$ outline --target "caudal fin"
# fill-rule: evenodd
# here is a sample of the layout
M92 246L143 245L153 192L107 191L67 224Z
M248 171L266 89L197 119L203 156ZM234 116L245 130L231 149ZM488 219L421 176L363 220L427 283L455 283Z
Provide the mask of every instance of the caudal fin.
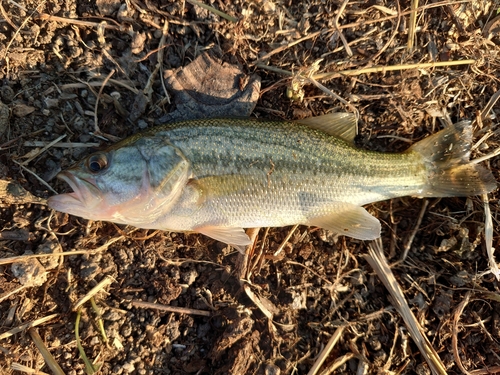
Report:
M445 197L450 196L472 196L490 192L496 188L497 184L491 171L482 166L469 162L472 139L472 128L469 121L462 121L446 128L437 133L422 140L409 149L421 154L428 166L429 173L428 180L428 185L422 193L423 196Z

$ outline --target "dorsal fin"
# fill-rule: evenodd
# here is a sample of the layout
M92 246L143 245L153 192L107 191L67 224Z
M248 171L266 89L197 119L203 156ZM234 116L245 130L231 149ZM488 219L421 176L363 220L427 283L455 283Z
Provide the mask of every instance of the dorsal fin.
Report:
M357 120L355 115L351 113L339 112L328 114L294 121L296 122L321 131L342 139L352 144L354 143L354 139L357 134Z

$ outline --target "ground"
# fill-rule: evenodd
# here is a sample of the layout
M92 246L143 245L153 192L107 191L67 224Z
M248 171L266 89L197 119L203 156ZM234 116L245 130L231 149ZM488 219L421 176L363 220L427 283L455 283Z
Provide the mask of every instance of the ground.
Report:
M298 119L333 111L359 111L358 147L395 153L442 128L448 121L471 120L475 135L473 158L484 156L499 146L494 94L499 90L498 4L488 0L421 2L411 18L411 1L256 0L247 2L214 0L209 4L224 15L186 1L57 0L53 1L0 1L0 178L3 184L0 213L0 374L18 374L33 369L46 373L153 374L305 374L365 374L431 374L431 370L381 281L366 260L367 243L333 235L313 227L260 229L255 251L247 257L202 235L149 231L86 220L52 211L43 204L48 196L70 189L54 175L93 150L141 130L159 124L179 107L159 77L186 65L206 51L215 50L221 61L261 77L261 92L252 116L276 119ZM475 374L491 373L500 362L500 312L498 279L489 271L483 199L479 197L423 200L409 197L367 205L367 210L382 221L385 255L410 307L449 375L476 370ZM338 339L320 369L312 368L325 345L339 332ZM498 212L496 192L488 195L495 228ZM28 258L29 254L63 252L65 256ZM484 162L498 179L498 159ZM493 247L499 247L499 233L493 231ZM98 286L90 300L78 302ZM81 351L92 364L85 365ZM35 329L23 324L36 321Z

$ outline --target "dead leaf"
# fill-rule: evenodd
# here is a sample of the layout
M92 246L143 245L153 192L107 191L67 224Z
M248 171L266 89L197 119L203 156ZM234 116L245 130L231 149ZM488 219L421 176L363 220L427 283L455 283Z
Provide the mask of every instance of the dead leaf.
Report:
M260 77L253 75L249 77L237 66L221 62L218 58L214 56L214 52L205 52L188 65L175 71L165 71L166 87L174 95L174 101L177 105L176 110L160 119L161 122L213 117L244 116L249 116L255 107L259 97L260 87Z
M40 198L33 195L27 191L20 185L16 181L12 181L0 180L0 201L7 204L20 204L31 203L46 204L46 199Z
M13 106L12 110L15 116L20 117L24 117L30 114L35 111L36 108L34 107L23 104L17 104Z

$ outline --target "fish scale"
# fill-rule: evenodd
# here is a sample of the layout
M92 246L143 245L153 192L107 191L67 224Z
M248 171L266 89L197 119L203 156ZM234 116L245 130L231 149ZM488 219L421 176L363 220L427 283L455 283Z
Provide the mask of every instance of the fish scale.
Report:
M187 159L191 160L195 175L201 178L208 176L237 174L252 176L256 183L252 184L256 197L265 192L282 197L284 193L291 197L302 191L316 191L318 195L331 200L338 199L359 205L403 195L417 194L426 183L426 170L419 155L415 153L387 154L355 149L342 141L315 130L303 126L297 132L297 124L290 122L262 122L241 120L236 124L245 128L237 134L230 128L235 126L232 120L227 120L226 126L222 126L221 121L215 122L199 120L193 121L189 125L157 133L158 136L164 136L184 151ZM268 182L275 185L279 180L287 183L268 187Z
M296 122L282 121L260 121L253 119L202 119L160 126L135 135L88 157L60 175L75 191L51 197L48 204L55 209L95 220L106 220L146 228L176 231L196 231L240 248L250 242L243 228L300 224L319 226L358 239L374 239L380 235L380 223L361 206L365 204L401 196L465 196L485 193L495 189L496 183L490 171L469 161L472 134L469 121L460 122L422 140L403 153L382 153L359 149L353 146L355 119L351 114L336 113Z

